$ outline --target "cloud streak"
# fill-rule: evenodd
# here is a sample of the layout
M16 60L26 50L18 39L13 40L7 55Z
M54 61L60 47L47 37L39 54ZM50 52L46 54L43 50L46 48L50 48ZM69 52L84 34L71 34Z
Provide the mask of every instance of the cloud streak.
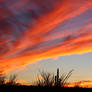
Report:
M11 70L30 64L34 63L42 59L55 57L60 56L76 54L81 54L85 53L92 52L92 1L90 0L75 0L77 1L71 0L23 0L19 0L13 1L15 0L11 0L8 2L3 1L5 0L0 0L0 10L1 8L0 15L0 70L4 73L6 73Z

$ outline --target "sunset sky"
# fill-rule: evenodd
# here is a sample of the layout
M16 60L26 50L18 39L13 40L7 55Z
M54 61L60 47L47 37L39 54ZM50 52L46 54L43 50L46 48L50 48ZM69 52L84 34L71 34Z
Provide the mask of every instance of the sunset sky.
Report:
M73 81L88 80L92 81L92 60L91 62L92 54L92 0L0 0L0 72L3 74L8 74L8 75L16 73L18 74L18 78L26 81L30 81L30 82L34 81L36 76L37 76L39 70L45 70L51 72L56 72L56 69L59 68L61 73L64 72L69 72L69 70L74 69L73 74L70 79L69 81Z

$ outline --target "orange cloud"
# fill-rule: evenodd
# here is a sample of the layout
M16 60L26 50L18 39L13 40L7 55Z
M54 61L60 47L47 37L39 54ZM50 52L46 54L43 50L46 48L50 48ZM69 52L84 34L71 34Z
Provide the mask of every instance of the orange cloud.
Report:
M78 82L70 83L66 84L66 88L67 86L70 87L77 87L88 88L92 88L92 81L82 81Z
M30 85L27 81L23 80L17 80L16 83L20 83L22 85Z
M22 0L24 1L18 0L20 1L16 1L16 3L12 1L12 2L12 6L7 5L11 3L10 2L8 4L4 2L3 0L2 3L2 7L7 6L7 8L6 9L2 8L2 12L1 10L2 15L0 19L1 24L0 33L0 60L0 70L4 73L6 73L11 70L22 67L26 65L35 63L37 61L48 58L52 58L60 56L76 54L81 54L85 53L92 52L92 13L91 15L92 7L92 1L88 0L75 0L77 1L71 0L50 0L52 1L46 0L41 2L37 0ZM49 5L47 7L47 4L51 4ZM5 11L9 11L9 13L7 12Z

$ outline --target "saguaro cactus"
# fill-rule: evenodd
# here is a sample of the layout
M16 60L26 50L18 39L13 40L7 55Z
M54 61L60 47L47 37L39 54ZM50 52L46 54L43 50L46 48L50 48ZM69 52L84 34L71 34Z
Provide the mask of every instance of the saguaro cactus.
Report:
M55 77L55 86L59 86L63 87L69 77L71 76L73 69L66 74L63 73L60 77L59 74L59 68L57 68L57 73Z
M57 68L57 73L55 77L55 86L60 86L60 82L59 73L59 68Z

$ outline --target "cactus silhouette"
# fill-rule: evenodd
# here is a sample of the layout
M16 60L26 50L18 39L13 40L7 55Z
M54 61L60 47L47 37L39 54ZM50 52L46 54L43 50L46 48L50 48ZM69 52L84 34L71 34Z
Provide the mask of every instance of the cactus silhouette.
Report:
M64 86L68 79L71 75L73 70L72 70L65 74L66 73L64 73L60 75L59 70L59 68L57 68L57 74L55 76L51 73L42 71L41 73L40 71L40 75L42 79L39 79L38 77L37 83L36 81L37 86L53 86L64 87Z
M60 81L61 79L59 77L59 68L57 68L57 75L55 77L55 86L60 86Z
M71 76L73 69L66 74L62 74L60 77L59 72L59 68L57 68L57 73L55 77L55 86L59 86L64 87L64 85L70 76Z

